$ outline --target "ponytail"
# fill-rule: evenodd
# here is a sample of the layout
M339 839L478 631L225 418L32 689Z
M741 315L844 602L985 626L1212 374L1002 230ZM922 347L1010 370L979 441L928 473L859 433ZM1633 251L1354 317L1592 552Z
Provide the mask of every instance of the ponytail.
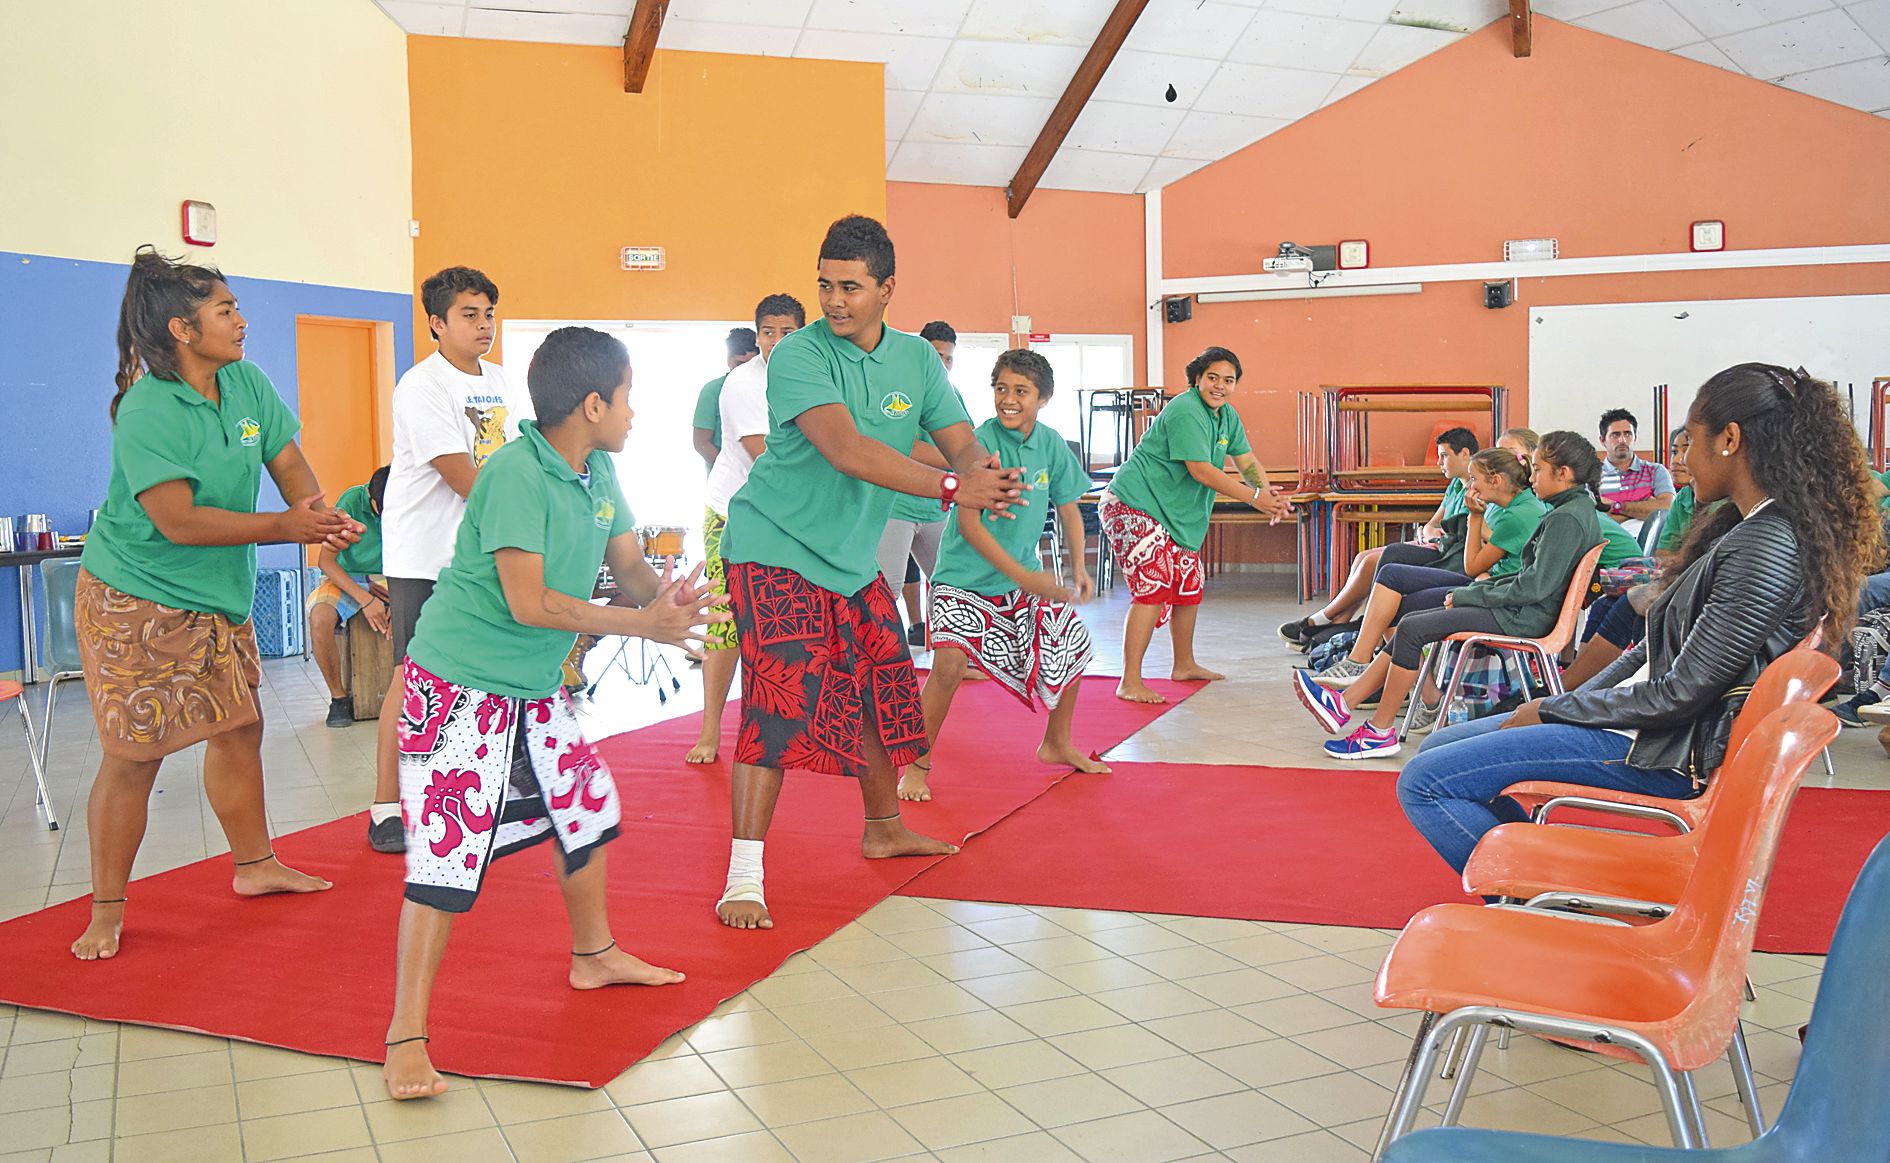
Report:
M168 380L179 377L175 341L168 327L174 317L193 321L199 309L225 281L217 268L170 259L148 244L135 251L123 298L117 331L118 369L115 378L116 391L108 409L113 420L126 391L145 373Z
M1573 474L1577 485L1588 490L1592 501L1599 504L1602 469L1595 446L1578 433L1563 430L1548 433L1541 438L1537 452L1538 458L1545 458L1553 465L1569 469Z

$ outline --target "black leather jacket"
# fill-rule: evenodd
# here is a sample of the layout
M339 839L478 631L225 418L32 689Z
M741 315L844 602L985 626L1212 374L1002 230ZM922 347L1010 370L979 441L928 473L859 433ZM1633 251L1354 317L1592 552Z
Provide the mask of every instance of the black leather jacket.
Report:
M1576 691L1545 699L1539 710L1543 722L1640 731L1626 761L1641 769L1679 769L1702 787L1723 759L1731 724L1761 668L1799 643L1806 632L1806 593L1795 536L1789 517L1770 503L1726 533L1658 597L1648 611L1646 638ZM1618 687L1651 660L1648 679L1632 686Z

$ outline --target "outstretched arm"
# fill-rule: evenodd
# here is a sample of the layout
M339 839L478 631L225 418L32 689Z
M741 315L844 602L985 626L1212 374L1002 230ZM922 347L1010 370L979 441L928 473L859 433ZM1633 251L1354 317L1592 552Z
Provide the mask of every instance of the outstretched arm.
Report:
M899 492L922 497L942 497L944 472L922 464L859 431L847 406L838 403L814 406L793 419L821 454L841 473ZM969 508L1004 510L1020 493L1020 470L966 465L953 453L983 452L966 424L955 424L937 433L941 449L960 469L957 502Z

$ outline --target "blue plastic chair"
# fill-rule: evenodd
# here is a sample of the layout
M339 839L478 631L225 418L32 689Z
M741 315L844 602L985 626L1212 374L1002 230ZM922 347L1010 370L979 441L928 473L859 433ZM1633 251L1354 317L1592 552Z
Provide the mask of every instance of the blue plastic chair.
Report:
M1451 1127L1419 1131L1393 1142L1382 1157L1383 1163L1886 1163L1890 1156L1890 1000L1890 846L1890 838L1879 843L1857 879L1839 923L1821 981L1799 1067L1776 1123L1756 1140L1733 1147L1690 1151Z

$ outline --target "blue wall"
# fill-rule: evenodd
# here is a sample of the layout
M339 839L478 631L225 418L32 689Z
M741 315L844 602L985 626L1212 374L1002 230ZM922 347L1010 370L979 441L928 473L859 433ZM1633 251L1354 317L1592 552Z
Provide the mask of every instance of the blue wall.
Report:
M0 251L0 515L46 512L56 530L70 533L84 528L88 511L102 504L109 475L110 425L107 413L117 365L115 334L128 265L70 260ZM248 324L247 358L265 370L289 406L298 410L296 316L315 315L386 321L394 325L397 371L406 371L413 348L411 295L248 278L227 271ZM18 586L13 570L0 570L0 674L21 666ZM262 564L292 566L293 550L283 547L259 553ZM265 473L260 509L283 507ZM322 482L333 493L349 482Z

